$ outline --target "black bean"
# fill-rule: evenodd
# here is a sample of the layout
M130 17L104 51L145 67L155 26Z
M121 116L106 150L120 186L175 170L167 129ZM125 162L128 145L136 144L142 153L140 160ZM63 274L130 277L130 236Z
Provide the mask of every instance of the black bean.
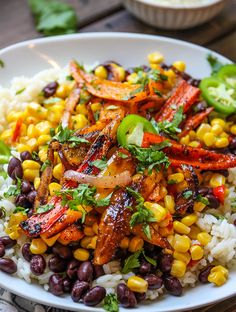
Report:
M31 258L32 260L33 255L30 250L30 243L25 243L22 247L21 251L24 258L26 260L29 262L30 262Z
M128 258L127 257L127 249L125 249L117 248L115 252L114 259L120 259L120 260Z
M67 264L65 260L55 255L50 258L48 262L48 266L50 270L56 273L64 272L66 269Z
M50 277L49 282L49 291L54 294L54 295L59 296L63 295L64 292L63 287L63 278L58 274L54 274Z
M153 244L146 242L144 242L144 248L145 252L152 253L154 252L155 246Z
M172 295L177 296L181 296L182 294L183 288L179 280L175 277L168 275L170 276L164 276L163 280L165 288L166 288L167 292L171 294Z
M77 280L74 284L72 288L71 295L71 297L74 302L78 302L85 294L89 289L89 283L84 281L81 281Z
M37 193L35 190L33 190L29 192L27 196L27 200L32 204L34 204L34 203Z
M207 187L200 187L198 191L199 194L203 196L206 196L209 192L209 188Z
M83 299L84 304L88 306L96 306L98 304L105 298L106 294L106 289L104 287L98 286L94 286L96 287L91 288L85 295Z
M23 194L18 194L15 200L16 207L17 206L18 206L26 208L31 206L31 205L27 199L27 195Z
M46 263L44 257L41 255L34 255L30 261L30 267L31 271L33 274L38 276L43 274L46 267Z
M209 194L205 196L208 200L209 202L209 207L211 208L215 208L215 209L219 207L220 206L220 202L213 194Z
M80 281L82 281L91 282L93 277L93 267L90 261L84 261L79 267L77 271L77 276Z
M126 285L126 284L121 283L119 284L118 284L116 292L117 292L117 296L118 300L123 307L128 308L128 307L131 308L136 306L137 304L137 300L134 294Z
M32 216L34 213L34 209L32 208L28 210L27 215L28 218Z
M146 298L146 293L135 293L135 296L138 303L145 300Z
M11 248L16 245L17 241L16 240L12 240L9 236L5 235L5 236L0 237L0 244L3 244L6 249Z
M23 163L24 160L32 160L32 156L30 152L26 151L20 153L20 157Z
M162 63L160 65L162 69L167 70L171 67L167 65L168 64Z
M143 260L141 263L140 267L139 268L139 272L141 275L145 275L149 273L150 273L151 269L151 264L148 262Z
M43 89L43 93L46 98L53 96L56 92L58 85L59 84L55 81L53 82L52 82L46 85Z
M67 266L66 271L67 276L71 279L72 279L72 280L77 278L77 273L80 263L78 260L74 259L70 261Z
M69 293L70 292L72 287L72 283L70 279L68 277L64 277L66 278L63 278L63 289L65 293Z
M3 244L0 244L0 258L4 256L5 254L5 248Z
M101 265L95 265L93 266L94 270L94 279L96 279L101 276L105 275L105 273L103 269L103 266Z
M7 258L0 258L0 270L6 273L10 274L14 274L17 270L17 266L15 262L11 259Z
M52 252L56 255L64 259L68 259L72 258L72 253L71 249L67 246L65 246L59 243L56 243L53 247Z
M162 278L158 276L153 274L148 274L150 275L147 275L143 278L147 281L148 285L148 289L158 289L162 286L163 282Z
M232 150L236 150L236 137L232 139L229 145L229 148Z
M21 184L21 189L22 193L26 194L30 192L31 190L31 186L30 182L29 182L25 180L23 180Z
M207 106L206 102L199 102L199 103L195 105L194 110L196 112L200 112L204 111L207 107Z
M162 254L160 257L159 264L159 268L163 273L167 273L170 272L172 265L173 260L173 256L168 254Z
M20 160L14 157L9 161L9 162L7 171L9 176L13 179L16 180L18 178L20 178L20 180L23 176L23 170L22 165Z
M209 266L200 271L199 275L198 276L198 280L202 283L208 283L208 277L212 268L214 267L213 265L209 265Z
M201 81L202 80L196 79L191 78L191 80L190 78L187 82L193 86L196 87L198 87Z

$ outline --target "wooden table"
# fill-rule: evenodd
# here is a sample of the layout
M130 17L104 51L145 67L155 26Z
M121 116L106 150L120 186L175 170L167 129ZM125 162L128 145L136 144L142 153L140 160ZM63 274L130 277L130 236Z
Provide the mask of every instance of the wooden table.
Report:
M124 9L120 0L67 0L76 10L79 17L78 32L97 32L102 31L109 32L113 31L130 32L152 34L166 36L185 40L208 47L222 54L236 62L236 0L229 0L228 4L223 13L207 24L189 30L181 31L164 31L159 29L155 29L149 26L144 24L132 16ZM12 44L24 40L40 37L41 35L35 31L32 15L28 8L26 0L1 0L0 15L0 49ZM232 298L206 308L194 310L196 312L231 312L236 311L236 299Z

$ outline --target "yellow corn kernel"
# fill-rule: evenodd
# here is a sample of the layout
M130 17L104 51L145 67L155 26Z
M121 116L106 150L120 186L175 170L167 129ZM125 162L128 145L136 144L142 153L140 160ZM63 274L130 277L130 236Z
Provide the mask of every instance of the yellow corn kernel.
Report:
M176 234L174 237L174 242L173 244L175 251L184 253L188 251L190 247L191 241L188 236L184 235L180 235Z
M98 223L94 222L96 223L93 223L92 227L93 231L97 236L98 232Z
M95 249L96 247L97 240L98 236L93 236L95 237L92 237L91 241L88 245L87 248L90 249Z
M8 123L10 123L16 121L20 118L23 119L25 118L25 112L10 111L6 118Z
M39 104L34 102L32 102L28 104L26 108L26 112L27 116L38 118L42 119L47 118L47 109L43 107Z
M193 210L197 212L201 212L206 206L204 203L200 202L194 202L194 205Z
M220 118L214 118L213 120L212 118L211 124L212 126L218 124L216 125L220 125L223 129L224 128L226 124L224 120Z
M171 234L167 236L167 239L169 243L171 246L172 247L174 248L175 240L175 236Z
M65 99L69 94L73 87L74 83L70 83L72 84L65 84L61 85L57 88L55 96L60 98Z
M17 144L17 148L16 146L18 152L20 153L26 151L32 152L30 151L32 151L30 146L29 146L25 144L19 143L21 144Z
M95 72L94 72L97 77L101 79L106 79L108 74L107 75L107 71L105 67L103 66L98 66L97 68L96 66Z
M53 236L54 237L46 238L44 234L41 234L41 238L47 245L48 246L50 247L53 246L61 234L61 233L57 234Z
M47 147L43 147L45 148L40 149L38 153L39 159L43 162L45 162L47 159Z
M62 176L63 172L63 165L60 163L56 165L53 169L53 174L54 178L57 178L55 179L60 180Z
M40 164L37 162L33 160L26 160L22 162L22 166L23 170L30 169L35 169L39 170L40 168Z
M30 138L32 139L28 140L27 144L31 149L31 151L33 151L37 149L37 142L36 138Z
M229 136L226 132L222 132L219 136L221 138L227 138L228 140Z
M30 251L34 254L44 254L46 252L47 248L47 244L40 238L36 238L31 241L30 247Z
M88 111L87 112L87 108L85 104L78 104L76 107L76 113L78 114L87 115Z
M176 232L180 234L189 234L190 230L190 228L183 223L179 221L174 221L173 223L173 227L175 231Z
M203 139L204 142L206 146L210 147L213 146L216 140L216 139L215 135L211 132L208 132L204 134Z
M174 181L175 183L179 183L184 181L184 177L183 173L174 173L176 174L172 174L168 176L168 182L170 181Z
M236 125L234 125L230 128L230 132L234 135L236 135Z
M52 125L49 121L45 120L47 121L42 121L36 124L35 127L37 129L38 133L42 134L40 135L45 134L49 134L50 132L51 127L52 129Z
M78 114L78 115L72 117L72 120L74 128L75 129L77 129L75 130L83 128L87 125L88 121L87 118L83 115L82 114Z
M6 142L10 140L10 142L13 134L13 130L11 129L6 129L8 130L4 130L1 134L1 139Z
M180 139L180 143L184 145L188 145L190 142L190 137L191 136L187 135L185 136Z
M174 259L173 262L171 270L171 275L178 278L184 276L184 275L186 271L186 263L180 260Z
M165 208L158 204L149 202L145 202L144 204L146 208L150 210L153 214L154 219L155 218L157 222L160 222L165 219L165 218L167 214L167 212Z
M175 251L174 250L173 256L174 258L183 262L187 264L190 262L191 258L190 254L187 252L183 253Z
M145 293L147 291L148 285L147 281L140 277L136 276L132 276L128 279L127 284L128 288L132 291L140 293Z
M164 75L168 77L168 81L166 82L168 82L168 86L171 86L169 87L173 86L173 83L174 85L176 79L176 75L174 71L171 69L164 71Z
M211 235L205 232L202 232L197 234L197 239L200 243L201 245L205 246L210 242L212 238Z
M80 242L81 247L86 248L88 248L88 245L91 243L92 237L91 237L86 236L82 238Z
M127 76L127 81L131 84L136 83L136 82L138 78L138 77L137 73L133 73Z
M159 52L154 52L149 54L148 55L148 59L149 63L154 64L158 64L162 62L163 62L164 58L164 56Z
M196 240L197 239L197 235L202 231L195 225L192 225L191 228L189 235L188 233L189 238Z
M49 135L41 135L38 137L37 144L40 145L45 145L50 142L51 138L51 136Z
M49 190L50 196L56 195L55 194L56 192L60 190L62 186L60 184L53 182L49 184Z
M133 237L130 241L129 247L129 251L133 253L142 249L144 244L144 243L143 239L137 236Z
M196 141L193 141L188 144L188 145L192 147L196 147L195 148L200 146L200 142Z
M80 261L86 261L88 260L90 255L88 250L81 248L76 248L78 249L74 250L73 254L74 258Z
M64 110L64 106L61 104L54 104L52 107L48 108L47 119L52 123L56 123L56 124L60 122L61 118L62 115Z
M211 131L211 126L209 124L203 123L203 125L202 123L198 129L197 128L196 134L197 138L201 140L203 140L204 135L209 132Z
M216 187L220 186L225 185L226 181L226 179L223 175L216 173L215 173L210 180L210 186L214 188L215 187Z
M84 229L84 234L87 236L94 236L95 233L94 232L92 228L93 227L85 226Z
M27 136L30 138L36 138L39 134L39 133L34 124L30 124L27 129Z
M214 124L211 129L211 132L216 135L220 135L223 131L223 130L222 126L218 124Z
M187 226L190 226L195 223L198 219L198 218L195 214L191 214L189 215L188 215L182 218L181 221L183 223Z
M28 116L27 118L26 116L26 124L38 124L36 123L40 120L37 118L32 116Z
M24 172L23 176L25 177L23 178L31 182L34 182L35 178L39 178L39 170L37 169L25 169Z
M118 74L119 81L121 81L121 82L125 80L125 76L126 74L124 68L120 66L116 66L116 70Z
M215 285L219 286L223 285L226 281L228 277L228 270L222 266L220 265L219 265L212 268L209 275L208 276L208 281L215 284Z
M38 177L36 177L33 182L34 183L34 187L36 191L37 190L40 184L40 178Z
M215 142L215 146L218 148L223 148L228 146L229 145L229 141L228 138L224 137L220 138L217 138Z
M193 245L192 247L191 245L190 252L192 260L200 260L203 256L203 248L201 246L197 245Z
M181 72L184 72L186 68L186 66L185 62L181 61L177 61L172 64L175 68Z
M192 131L189 131L189 134L190 140L195 140L196 138L196 132L194 130L190 130Z
M130 240L128 237L124 237L120 243L120 248L124 249L128 249L129 248Z
M94 113L95 112L101 109L102 106L100 102L95 103L91 104L91 109Z
M164 200L165 208L172 214L176 213L175 212L175 204L174 197L170 195L166 195L164 198Z

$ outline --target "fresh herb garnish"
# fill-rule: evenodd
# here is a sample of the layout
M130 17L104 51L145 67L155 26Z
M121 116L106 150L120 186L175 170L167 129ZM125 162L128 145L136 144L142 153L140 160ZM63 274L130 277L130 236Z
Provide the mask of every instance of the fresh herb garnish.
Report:
M155 93L156 94L161 97L164 96L162 94L158 89L154 88L153 89Z
M196 201L200 202L206 205L209 205L209 200L205 197L201 196L203 195L198 194L196 198Z
M21 207L22 206L17 206L13 213L16 213L20 212L25 215L27 215L27 213L29 210L29 208Z
M139 267L140 266L140 262L139 258L142 254L146 261L147 261L151 264L155 266L157 265L157 261L151 258L146 255L144 250L142 249L134 253L127 258L126 259L124 263L124 265L121 271L124 274L126 274L132 271L132 269L135 269Z
M47 204L45 205L39 206L37 209L37 213L43 213L48 211L54 208L55 207L51 204Z
M216 214L211 214L218 220L226 220L226 217L222 216L224 215Z
M167 184L171 185L176 184L177 184L177 181L173 179L171 179L167 181Z
M193 194L193 191L189 190L187 190L183 192L183 197L186 199L190 198Z
M14 196L16 196L20 194L21 192L21 183L22 183L20 179L18 177L17 179L17 184L15 185L11 185L8 190L4 193L4 197L7 198Z
M123 159L125 159L129 157L129 156L121 152L118 152L118 156L122 158Z
M218 72L223 65L222 63L218 61L217 57L213 56L212 54L208 54L207 56L207 60L210 65L212 70L212 74L214 74Z
M21 89L20 89L17 91L16 91L15 95L18 95L22 93L26 88L25 87Z
M56 97L52 97L52 98L47 99L43 101L43 104L47 104L45 105L49 104L53 104L61 101L61 98Z
M89 144L90 142L85 139L81 137L78 137L74 135L74 131L69 129L70 128L65 127L63 128L61 124L58 127L58 133L51 139L56 140L61 143L65 143L67 142L71 143L70 146L70 147L74 147L79 144L81 143L85 143Z
M51 137L55 136L55 129L54 128L50 128L50 135Z
M92 164L92 165L101 170L105 169L107 166L107 160L105 159L98 160L100 159L96 160L90 163Z
M5 218L6 214L6 209L4 207L0 207L0 213L1 217L0 218Z
M117 312L119 311L119 307L117 295L115 294L109 293L111 294L107 294L104 300L103 309L109 312Z
M51 161L50 160L46 160L41 167L41 172L43 172L46 168L51 166Z
M47 36L66 34L72 33L76 32L77 28L77 17L74 9L69 4L54 0L53 1L43 0L28 0L29 5L35 18L36 29L40 32Z
M86 87L85 87L81 90L80 97L79 105L85 104L90 100L91 96L87 91ZM80 66L81 68L81 65Z
M38 153L35 151L33 151L31 155L33 160L38 160L39 158Z
M71 76L73 75L67 75L66 78L66 80L71 81L73 81L75 79Z
M0 67L3 68L4 68L5 64L4 64L3 60L0 59Z

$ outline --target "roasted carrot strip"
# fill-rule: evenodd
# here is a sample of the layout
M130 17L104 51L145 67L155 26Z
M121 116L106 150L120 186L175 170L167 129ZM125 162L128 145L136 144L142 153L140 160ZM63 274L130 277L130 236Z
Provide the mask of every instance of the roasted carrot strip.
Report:
M171 162L171 165L177 167L184 164L193 166L194 168L204 170L219 170L231 168L236 166L236 156L232 155L233 154L227 155L218 153L200 148L194 148L189 146L183 145L174 141L169 141L172 145L163 149L163 150L169 158ZM166 140L166 138L150 133L144 133L142 147L148 147L154 144L158 144Z
M62 126L64 127L68 127L70 123L70 118L73 111L80 98L80 90L77 85L72 91L66 101L65 108L61 121Z
M195 114L197 115L191 116L186 120L186 121L183 127L184 129L185 130L180 133L180 137L186 136L190 130L193 130L197 128L204 120L214 109L213 107L209 107L205 111Z
M171 121L173 118L176 112L180 106L183 106L183 112L186 113L189 109L196 101L197 100L200 93L200 89L197 88L192 86L186 82L187 81L182 80L172 95L166 102L165 104L157 114L155 117L156 121L160 122L166 120L167 120Z

